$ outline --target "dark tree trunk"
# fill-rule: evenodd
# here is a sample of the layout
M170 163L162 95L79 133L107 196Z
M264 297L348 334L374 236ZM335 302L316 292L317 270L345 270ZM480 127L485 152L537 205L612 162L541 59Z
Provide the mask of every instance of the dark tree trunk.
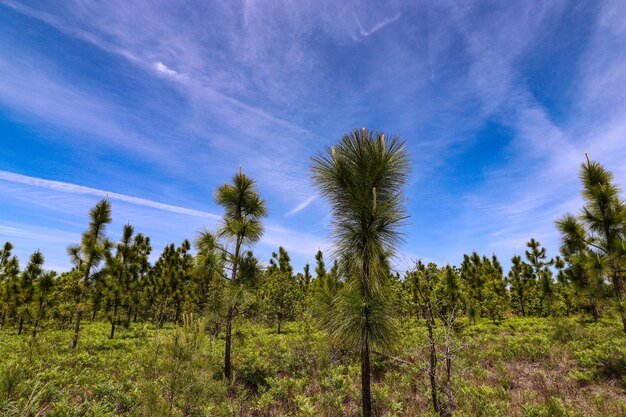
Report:
M281 317L278 317L278 324L277 333L280 334L281 334Z
M591 302L590 300L590 305L592 316L594 323L597 323L600 315L599 310L597 305L597 301L595 295L593 295L593 290L591 286L591 284L588 277L586 273L583 273L583 281L586 287L589 288L590 292L590 296Z
M128 329L130 327L130 323L132 310L132 306L129 306L127 312L124 327Z
M180 307L180 300L176 305L175 316L174 323L177 324L179 323Z
M231 339L233 311L231 306L228 311L226 326L225 346L224 367L224 375L227 381L231 381L232 376L231 371Z
M23 330L23 318L24 317L20 316L19 323L19 328L18 335L21 335Z
M362 336L363 340L360 353L361 359L361 382L362 404L362 411L363 417L371 417L372 413L371 388L371 378L370 355L370 349L367 331L364 327L362 331Z
M39 318L37 318L36 322L35 320L32 336L35 337L37 336L37 331L39 322Z
M436 414L440 414L440 409L438 401L437 391L436 374L437 363L436 348L433 331L433 320L431 307L429 306L429 311L425 313L427 313L427 323L429 343L430 353L430 362L429 369L428 373L431 387L431 395L433 404L433 408Z
M365 303L362 309L362 316L363 324L361 330L361 345L360 349L361 371L361 383L362 405L362 411L363 417L371 417L372 413L371 386L371 374L370 351L368 328L369 320L369 313L367 305L368 289L370 277L369 259L366 255L362 261L361 292L362 302Z
M591 307L592 316L594 323L597 323L599 318L599 312L595 298L592 298Z
M111 321L111 328L110 337L108 338L113 339L114 337L115 329L117 318L117 314L118 306L116 301L114 305L114 310Z
M83 311L81 307L77 312L76 322L75 326L73 342L72 347L74 349L76 349L78 342L79 335L80 329L80 324L82 319Z
M3 333L5 324L6 316L6 312L7 311L3 312L1 325L1 329L0 329Z
M451 416L453 411L456 407L454 396L452 390L452 335L455 318L455 312L453 311L450 316L446 328L445 353L445 363L446 377L445 392L447 399L447 403L445 411L445 416Z

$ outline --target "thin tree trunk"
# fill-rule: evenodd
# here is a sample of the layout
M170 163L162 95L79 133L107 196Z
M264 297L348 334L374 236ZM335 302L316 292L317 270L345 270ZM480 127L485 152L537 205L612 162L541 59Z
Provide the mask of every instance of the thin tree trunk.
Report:
M227 318L225 349L224 360L224 373L225 377L229 382L232 380L231 363L231 343L232 323L234 311L234 306L229 306ZM239 235L236 242L231 279L231 284L234 284L237 276L238 261L241 244L241 238Z
M180 301L178 301L176 305L175 315L174 324L176 324L177 325L179 321L180 309Z
M117 300L114 305L114 310L111 321L111 328L110 337L108 338L113 339L114 337L115 329L117 318L117 313L118 307Z
M452 390L452 380L451 382L452 374L452 335L455 311L453 310L447 323L446 329L445 352L446 374L446 379L445 392L447 399L447 404L445 412L446 417L452 415L452 411L456 408L456 406Z
M448 329L446 336L445 358L446 366L446 385L445 389L448 399L449 403L453 403L451 384L452 361L451 358L451 346L450 333L449 335L450 330Z
M19 323L19 328L18 335L21 335L23 330L23 318L24 317L20 316Z
M38 312L37 317L34 324L33 334L33 337L36 337L38 326L39 323L44 314L43 311L43 298L40 298Z
M370 356L370 349L368 335L364 325L362 332L362 339L363 341L361 347L361 382L362 404L362 411L363 417L371 417L372 413L371 388L371 379Z
M594 323L597 323L599 318L599 313L597 305L595 299L595 297L592 297L591 305L592 315L592 316Z
M82 319L83 313L83 306L82 308L83 297L82 288L81 291L79 299L79 304L77 312L75 328L73 341L72 348L76 349L78 342L79 335L80 329L80 324Z
M37 331L39 320L40 319L37 319L34 324L33 333L32 331L32 336L35 337L37 336Z
M431 388L431 395L433 404L433 408L436 414L440 414L440 409L438 401L437 392L436 373L437 363L436 348L433 331L433 327L432 306L428 305L429 310L427 320L428 336L429 340L430 354L429 376Z
M1 329L2 333L4 331L6 316L6 312L7 311L3 312L2 318Z
M367 307L368 287L370 283L370 268L369 259L366 254L362 260L361 293L361 301L365 304L362 308L362 316L363 324L361 330L361 346L360 350L361 368L361 383L362 405L362 411L363 417L371 417L372 413L371 386L371 374L370 351L368 328L369 314Z
M124 325L127 330L130 326L131 315L132 309L132 305L129 305L127 312L125 321L125 325Z
M226 327L225 345L224 368L224 375L227 381L231 381L232 376L231 373L231 339L232 325L232 321L233 311L231 306L228 311Z
M77 315L74 333L73 344L71 348L76 349L78 342L79 335L80 329L80 325L82 318L83 312L82 308L79 308L78 312L77 310Z

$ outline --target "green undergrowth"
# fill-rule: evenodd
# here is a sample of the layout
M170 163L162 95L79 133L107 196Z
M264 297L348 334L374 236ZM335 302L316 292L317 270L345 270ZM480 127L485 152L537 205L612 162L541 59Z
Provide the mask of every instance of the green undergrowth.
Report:
M114 340L108 340L108 324L99 322L85 323L76 352L70 346L72 331L45 330L37 338L16 335L11 328L0 335L0 416L322 416L359 416L359 366L355 356L332 344L319 332L305 322L287 323L281 334L263 324L246 322L236 323L233 339L234 384L224 383L222 371L224 339L212 337L201 321L188 320L180 327L167 326L157 331L154 326L136 323L129 329L120 328ZM585 322L578 318L545 319L539 318L509 318L497 324L484 320L474 323L463 318L455 328L453 367L453 389L457 416L626 416L626 339L616 321L607 320L597 324ZM374 412L379 416L433 415L427 375L427 339L424 325L408 318L404 324L401 341L394 352L378 352L372 356ZM435 337L443 339L443 329L437 328Z

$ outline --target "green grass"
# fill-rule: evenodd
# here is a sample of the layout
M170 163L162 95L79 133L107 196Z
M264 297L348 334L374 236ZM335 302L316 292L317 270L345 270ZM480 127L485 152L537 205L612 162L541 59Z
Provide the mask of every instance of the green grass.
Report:
M45 330L35 339L29 336L17 336L10 328L0 335L0 416L114 416L318 416L359 415L359 369L356 358L338 348L331 349L322 334L301 322L286 324L286 334L276 334L274 327L244 322L236 324L234 338L234 385L228 388L222 379L223 340L213 338L190 323L176 329L169 325L157 332L152 325L134 324L130 330L120 328L114 340L109 340L107 323L85 323L77 351L70 350L72 331ZM467 321L461 321L455 338L454 389L458 416L626 416L626 338L613 320L591 325L576 319L511 318L498 325L483 320L474 325ZM409 320L405 326L401 343L391 357L373 356L374 387L373 392L376 415L383 416L428 415L431 411L428 380L426 374L426 333L424 327Z

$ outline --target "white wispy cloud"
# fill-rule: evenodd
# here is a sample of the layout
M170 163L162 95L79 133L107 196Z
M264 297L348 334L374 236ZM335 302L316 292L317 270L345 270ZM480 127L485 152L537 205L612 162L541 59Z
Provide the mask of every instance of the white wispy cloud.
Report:
M184 75L180 74L176 71L170 68L161 62L160 61L153 64L154 69L160 73L164 74L171 77L178 78L188 78Z
M105 198L134 206L137 210L125 208L118 212L124 220L141 226L140 230L148 232L157 248L171 242L173 235L179 235L179 239L192 238L196 232L207 225L202 222L208 220L210 227L217 227L223 218L215 213L168 204L124 194L70 183L22 175L6 171L0 171L0 184L3 182L26 187L22 189L4 189L0 186L0 192L7 195L17 193L27 199L34 199L37 205L44 207L51 213L57 211L58 215L50 214L50 223L57 223L68 215L74 215L73 211L62 215L63 207L68 206L81 210L89 202L72 200L72 196L87 196ZM72 225L73 232L62 231L48 227L23 225L0 224L0 237L19 243L21 256L27 256L28 250L43 247L54 256L53 260L57 264L63 264L65 247L79 238L80 225ZM261 253L269 254L281 245L304 261L311 258L319 248L328 246L323 238L287 228L275 222L268 221L261 242ZM168 217L146 213L145 208L157 210L157 212L171 213ZM29 192L30 188L46 190L47 194ZM154 261L159 253L157 249L153 254ZM199 220L189 221L183 218L195 218ZM64 250L53 246L53 242ZM113 222L120 222L115 217Z
M54 105L43 105L42 95L57 83L61 98L70 89L53 80L28 94L13 82L7 87L15 90L4 99L13 98L11 105L21 100L25 110L79 131L86 131L94 136L120 138L121 146L130 146L134 141L138 144L132 148L149 152L160 151L160 164L177 168L197 163L207 153L202 146L210 143L218 154L232 155L229 149L238 148L240 161L258 175L260 180L273 188L278 198L301 197L308 189L308 176L296 168L306 152L297 138L314 138L315 134L298 124L254 104L258 100L229 93L240 93L253 90L241 84L248 78L237 73L241 70L229 60L215 60L213 56L202 51L199 34L188 30L171 16L161 14L148 5L140 2L131 5L125 2L114 4L81 3L67 9L65 15L45 11L46 5L40 5L40 9L24 5L11 0L0 0L1 4L29 17L39 20L63 33L123 58L140 68L169 80L186 95L190 109L186 120L178 120L182 130L191 130L193 134L186 138L184 145L188 151L174 154L161 150L171 146L184 146L180 143L167 137L169 132L157 132L162 148L146 142L143 136L121 126L117 117L109 111L91 112L92 106L82 106L79 100L67 108ZM207 74L205 69L214 67L216 61L221 63L221 74L233 73L238 75L222 81L213 74ZM36 85L41 76L31 71L17 77L25 80L25 85ZM260 42L261 34L254 34L237 42ZM207 137L225 137L221 131L228 131L231 136L225 141L206 140ZM233 44L232 53L241 53L242 47ZM93 114L97 116L93 123L82 120ZM276 72L283 64L267 70L268 74ZM138 25L142 27L141 33L130 29ZM286 186L283 177L290 177L291 181ZM259 156L259 146L263 155L272 155L271 158ZM8 73L4 80L14 80ZM35 68L45 68L47 64L43 63ZM279 192L287 186L289 193ZM101 107L110 107L102 100ZM172 61L172 66L163 63ZM273 170L265 169L269 164ZM259 61L253 65L259 67Z
M167 211L174 213L199 217L207 217L213 219L220 219L220 216L212 213L182 207L163 203L118 193L69 183L38 178L27 176L5 171L0 171L0 180L37 187L44 188L65 193L89 195L117 200L136 205L146 207Z
M38 228L34 231L32 227L25 227L22 225L18 227L9 226L0 224L0 235L5 238L26 240L39 242L39 244L46 243L64 244L63 247L74 239L75 235L66 231L58 229L42 228Z
M285 215L287 217L291 216L301 211L311 204L315 199L316 199L317 195L312 195L305 200L299 204Z
M371 28L366 30L363 26L360 20L355 13L354 18L358 26L360 35L364 37L367 37L380 30L399 19L401 15L400 12L394 16L386 18L372 26Z
M60 31L68 35L90 43L99 48L118 55L122 56L132 62L140 62L139 58L129 51L102 40L88 31L80 29L75 26L68 25L60 19L52 14L36 9L12 0L0 0L0 4L10 8L26 16L39 20Z
M104 97L97 97L83 89L70 84L54 74L55 68L51 62L35 58L26 59L16 53L11 59L0 56L0 103L8 107L9 111L16 119L37 125L54 126L72 132L72 137L81 136L81 142L86 141L108 147L122 148L141 156L145 160L159 161L161 165L167 166L172 162L171 158L166 158L167 153L145 136L137 131L136 127L128 126L129 122L125 120L126 109ZM70 137L61 140L71 142Z

